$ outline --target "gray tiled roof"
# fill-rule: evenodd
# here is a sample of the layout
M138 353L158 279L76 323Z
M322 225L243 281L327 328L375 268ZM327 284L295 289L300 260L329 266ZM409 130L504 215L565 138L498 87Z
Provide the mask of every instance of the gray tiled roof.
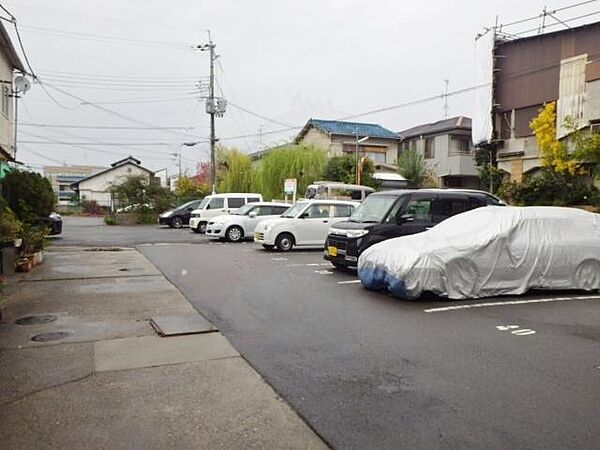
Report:
M458 129L471 131L471 119L463 116L458 116L451 118L442 120L437 122L415 126L406 130L399 132L400 135L405 139L413 137L437 134Z

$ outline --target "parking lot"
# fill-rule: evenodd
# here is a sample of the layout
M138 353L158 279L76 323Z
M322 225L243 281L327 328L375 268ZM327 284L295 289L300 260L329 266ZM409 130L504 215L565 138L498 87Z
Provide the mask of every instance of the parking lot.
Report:
M337 271L324 261L320 250L293 251L288 253L268 252L250 242L237 244L212 241L184 230L172 230L150 227L121 227L114 245L138 244L138 249L169 278L200 311L219 327L241 353L329 444L336 448L508 448L596 448L600 438L600 295L577 292L555 292L455 302L436 298L402 301L363 289L355 274ZM95 231L88 241L90 245L108 241L110 230ZM69 242L71 225L67 221L62 242ZM145 237L136 235L141 228Z

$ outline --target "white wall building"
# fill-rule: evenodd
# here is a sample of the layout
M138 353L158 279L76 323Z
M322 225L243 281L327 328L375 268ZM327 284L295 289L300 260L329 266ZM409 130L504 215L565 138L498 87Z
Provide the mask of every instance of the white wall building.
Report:
M80 200L95 201L101 206L112 207L113 205L112 196L110 191L111 187L124 181L127 177L140 175L149 177L153 177L154 173L150 170L141 166L141 161L129 156L129 157L111 164L110 168L100 171L80 180L72 185L75 191L79 193Z

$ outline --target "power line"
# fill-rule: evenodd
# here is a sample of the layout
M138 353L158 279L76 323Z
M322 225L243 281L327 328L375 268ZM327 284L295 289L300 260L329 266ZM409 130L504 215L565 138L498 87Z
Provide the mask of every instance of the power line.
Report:
M270 122L280 126L286 127L290 127L291 125L269 118L260 114L247 109L234 103L230 101L228 101L228 105L232 106L237 109L255 117L259 118L268 122Z
M566 23L585 18L600 14L600 11L593 12L570 18L562 21ZM538 28L534 28L527 30L516 33L511 33L511 36L521 36L538 30ZM560 25L562 24L558 22L548 24L543 27L548 28ZM593 0L596 1L598 0Z
M79 40L84 40L108 43L141 46L146 47L161 48L177 50L192 50L192 46L180 43L160 41L143 40L139 39L97 34L67 31L45 27L26 25L28 26L22 26L22 28L31 32L67 38L76 38Z
M153 146L171 146L179 144L174 142L101 142L85 141L77 142L59 141L57 140L52 142L36 141L21 140L20 142L28 144L55 144L59 145L80 146L84 145L87 146ZM207 141L201 141L204 142L209 142ZM44 137L42 138L49 139Z
M51 128L75 128L86 129L129 130L164 130L168 129L173 130L186 130L191 129L188 127L165 127L133 126L110 126L88 125L80 125L58 124L48 124L38 123L24 122L20 122L18 125L28 127Z

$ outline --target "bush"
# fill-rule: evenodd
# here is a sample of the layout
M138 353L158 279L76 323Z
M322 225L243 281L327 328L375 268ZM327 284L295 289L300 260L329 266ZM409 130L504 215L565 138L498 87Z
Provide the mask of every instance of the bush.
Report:
M328 181L335 181L350 184L355 184L356 180L356 154L346 154L348 155L334 156L327 161L322 178ZM379 183L373 179L374 165L372 161L367 158L362 165L361 184L375 188L379 188Z
M592 185L588 184L584 178L566 173L556 173L551 169L545 168L538 173L527 178L524 182L520 183L505 181L500 187L498 195L513 204L526 205L559 206L584 205L600 205L600 191Z
M44 240L48 230L43 226L28 224L26 222L23 226L18 236L23 240L22 248L24 255L29 255L41 250L44 248Z
M115 215L106 215L104 218L104 223L107 225L117 225L117 219Z
M106 208L100 205L94 200L84 200L80 203L84 214L93 215L102 215L106 213Z
M13 211L8 208L3 209L5 210L0 210L0 242L9 242L14 240L18 237L20 232L22 228L22 224L17 218Z
M52 212L55 202L55 196L49 181L38 173L19 171L15 171L8 174L3 180L2 185L3 195L8 205L16 215L18 219L25 223L34 223L42 217L47 217Z

